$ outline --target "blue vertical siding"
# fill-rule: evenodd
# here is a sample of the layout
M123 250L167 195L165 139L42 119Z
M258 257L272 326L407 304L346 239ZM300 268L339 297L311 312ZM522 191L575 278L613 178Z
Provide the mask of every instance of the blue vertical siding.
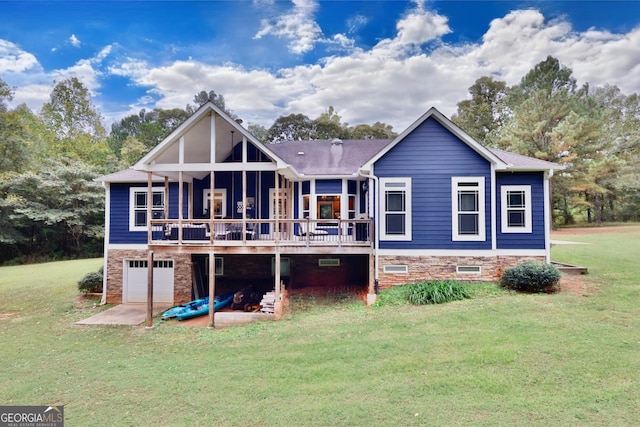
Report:
M338 195L342 193L342 180L338 179L333 179L329 180L316 180L316 194L323 195L327 195L336 194Z
M497 219L496 223L497 229L497 249L545 249L545 221L547 221L544 212L544 176L542 172L519 173L497 173L496 176ZM502 233L502 228L501 223L502 219L501 208L502 210L501 189L502 185L531 185L532 219L532 233Z
M483 158L434 119L429 118L374 164L374 173L379 177L412 177L412 241L406 242L380 241L381 249L491 249L491 205L491 167L489 162ZM452 219L451 180L452 176L481 176L485 178L485 220L486 240L482 242L452 241Z
M109 214L110 224L110 237L109 242L116 244L143 244L147 243L147 231L129 231L130 197L130 188L134 187L139 188L146 188L146 184L120 184L112 183L110 186L110 210ZM178 183L169 183L169 218L178 218L178 201L179 193ZM183 217L187 218L188 208L188 193L187 186L185 183L184 188L184 202ZM162 189L165 187L155 184L154 189Z

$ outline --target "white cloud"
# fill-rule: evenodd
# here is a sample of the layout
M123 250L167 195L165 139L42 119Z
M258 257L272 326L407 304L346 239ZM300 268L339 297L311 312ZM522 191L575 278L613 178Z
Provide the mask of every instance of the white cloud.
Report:
M48 74L48 78L72 74L78 76L94 92L99 92L101 72L130 78L134 85L148 89L147 93L131 105L129 111L120 112L120 117L138 112L140 108L184 108L198 90L213 90L224 95L228 107L246 121L269 126L278 116L301 112L314 119L332 104L345 122L353 124L383 121L401 131L433 105L449 116L456 111L456 103L468 97L468 89L478 77L492 75L510 85L515 84L535 65L551 54L571 69L580 83L588 82L593 86L607 84L618 85L624 93L640 92L640 28L621 34L592 29L582 32L575 31L566 19L547 20L538 10L518 10L492 21L480 42L454 45L442 42L442 36L451 32L447 17L424 9L421 3L398 19L395 34L367 50L354 46L354 40L341 33L325 37L313 19L317 6L316 2L296 2L291 12L264 25L260 33L285 38L290 41L292 50L302 53L321 42L340 49L342 53L322 58L315 64L287 67L275 72L249 68L236 64L215 65L191 59L156 65L132 55L102 71L101 65L107 56L113 56L111 44L91 58L79 61L71 67ZM8 42L0 40L0 74L43 71L35 57ZM27 81L16 94L35 103L39 91L48 95L51 91ZM352 23L352 28L366 24L366 19ZM106 111L105 116L117 119L117 113ZM255 0L272 6L270 0Z
M35 56L21 49L13 43L5 40L0 39L0 74L11 73L21 73L41 70L41 67Z
M315 44L322 39L322 31L319 25L313 19L318 6L317 2L312 0L292 0L294 6L291 11L272 20L265 19L261 22L262 28L255 34L254 38L259 39L267 35L271 35L289 40L288 46L290 51L296 54L303 54L313 49Z
M81 43L79 39L74 35L76 34L72 34L69 39L69 41L73 47L80 47Z

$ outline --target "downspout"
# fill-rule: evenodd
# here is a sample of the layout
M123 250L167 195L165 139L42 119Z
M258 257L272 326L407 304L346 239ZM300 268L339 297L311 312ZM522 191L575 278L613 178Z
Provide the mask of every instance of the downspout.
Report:
M103 291L101 299L101 306L106 304L108 276L108 243L110 239L110 185L103 181L102 186L105 190L105 230L103 255Z
M554 174L554 170L550 169L548 173L544 172L544 197L545 201L544 205L545 227L545 253L546 263L549 264L551 263L551 257L550 250L551 248L550 235L552 219L551 210L552 198L550 188L550 181Z

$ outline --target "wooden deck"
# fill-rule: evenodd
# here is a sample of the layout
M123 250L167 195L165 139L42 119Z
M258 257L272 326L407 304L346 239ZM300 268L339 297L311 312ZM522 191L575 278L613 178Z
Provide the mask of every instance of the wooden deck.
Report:
M217 220L200 220L196 219L180 220L152 220L148 244L150 248L156 251L173 251L195 253L205 253L212 251L219 253L272 253L277 250L292 253L316 253L320 254L341 253L369 253L372 248L372 237L373 225L370 219L359 220L331 221L305 220Z

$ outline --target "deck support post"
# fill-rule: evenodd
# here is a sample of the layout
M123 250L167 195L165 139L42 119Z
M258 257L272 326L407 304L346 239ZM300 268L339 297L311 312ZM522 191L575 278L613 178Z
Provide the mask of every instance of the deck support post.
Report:
M281 296L281 256L280 251L276 248L275 257L275 298L276 304L280 302Z
M146 325L145 329L153 329L153 295L154 267L153 269L154 261L154 253L150 250L148 253L147 267L148 271L147 278L147 306Z
M208 328L215 328L214 318L215 316L215 255L213 251L210 251L209 254L209 310L209 323Z

